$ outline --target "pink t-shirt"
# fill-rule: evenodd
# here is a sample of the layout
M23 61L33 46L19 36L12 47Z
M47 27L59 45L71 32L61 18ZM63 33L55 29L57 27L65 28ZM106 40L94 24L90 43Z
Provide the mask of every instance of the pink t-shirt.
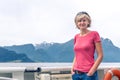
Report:
M98 32L94 31L92 31L90 32L84 36L80 36L80 34L76 34L74 40L74 46L75 58L76 58L74 66L74 70L80 70L78 71L88 72L94 63L94 58L95 48L95 44L96 42L100 42L101 40L99 35Z

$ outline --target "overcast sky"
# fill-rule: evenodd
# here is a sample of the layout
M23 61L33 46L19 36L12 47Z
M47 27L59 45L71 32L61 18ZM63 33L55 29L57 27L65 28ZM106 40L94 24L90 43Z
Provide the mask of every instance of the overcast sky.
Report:
M87 11L90 15L92 19L92 24L90 29L98 31L101 37L111 39L114 44L115 45L119 47L120 47L120 29L119 31L120 23L120 11L119 6L120 8L119 1L120 0L0 0L0 46L13 45L18 45L30 43L34 44L38 44L44 41L49 42L54 42L63 43L73 38L75 34L79 32L74 23L74 18L76 14L80 11Z

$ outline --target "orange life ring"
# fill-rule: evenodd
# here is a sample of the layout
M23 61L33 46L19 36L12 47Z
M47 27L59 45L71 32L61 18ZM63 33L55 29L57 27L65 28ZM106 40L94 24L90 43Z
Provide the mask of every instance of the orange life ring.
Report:
M120 80L120 70L118 69L114 69L116 68L108 70L104 77L104 80L111 80L113 76L119 77L117 78Z

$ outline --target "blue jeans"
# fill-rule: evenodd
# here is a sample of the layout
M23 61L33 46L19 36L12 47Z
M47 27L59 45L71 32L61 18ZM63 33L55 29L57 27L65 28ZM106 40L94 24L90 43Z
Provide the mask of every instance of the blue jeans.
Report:
M98 76L97 71L91 76L87 76L87 73L77 74L76 73L72 75L72 80L98 80Z

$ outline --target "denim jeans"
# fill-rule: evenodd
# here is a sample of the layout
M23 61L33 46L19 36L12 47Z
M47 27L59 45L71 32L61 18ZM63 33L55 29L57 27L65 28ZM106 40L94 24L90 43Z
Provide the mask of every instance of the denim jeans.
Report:
M91 76L87 76L87 73L77 74L73 74L72 76L72 80L98 80L98 76L97 71Z

